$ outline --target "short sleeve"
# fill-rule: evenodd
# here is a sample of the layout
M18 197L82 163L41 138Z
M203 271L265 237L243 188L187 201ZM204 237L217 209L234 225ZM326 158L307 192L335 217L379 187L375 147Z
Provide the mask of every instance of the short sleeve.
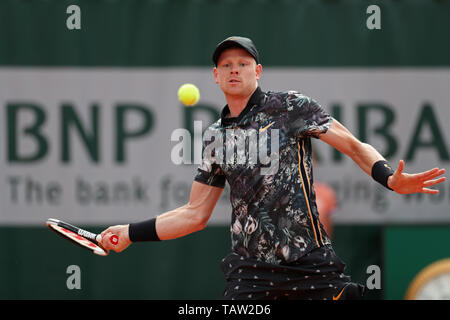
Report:
M288 121L291 131L296 135L302 137L311 137L318 138L319 136L327 131L332 122L332 118L315 100L296 92L289 92L287 99Z
M204 134L203 136L202 149L202 161L197 170L197 173L194 179L195 181L212 186L223 188L225 187L225 183L226 181L225 176L220 165L220 159L217 153L218 148L222 148L224 146L218 140L214 139L208 140L204 138L208 135Z

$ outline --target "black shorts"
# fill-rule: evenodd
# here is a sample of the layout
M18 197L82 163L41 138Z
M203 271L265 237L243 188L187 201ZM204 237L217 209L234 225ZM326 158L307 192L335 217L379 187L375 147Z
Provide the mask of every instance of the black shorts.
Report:
M325 246L313 250L296 262L284 265L277 265L259 261L255 259L246 258L234 253L229 254L226 258L222 260L221 266L227 281L226 287L223 293L223 299L240 300L250 299L255 300L275 300L279 299L286 300L304 300L308 299L319 300L329 300L362 299L365 289L362 285L350 282L350 278L344 274L345 264L337 256L331 246Z

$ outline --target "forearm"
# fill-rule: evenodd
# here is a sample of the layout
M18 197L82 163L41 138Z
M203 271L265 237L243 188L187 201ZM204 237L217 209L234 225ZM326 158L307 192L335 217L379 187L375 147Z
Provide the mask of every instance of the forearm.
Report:
M362 142L352 135L344 126L334 119L328 131L324 134L320 136L320 139L336 149L350 157L361 169L369 175L371 175L374 163L380 160L384 160L383 156L374 148L370 145Z
M206 225L206 219L203 219L201 215L193 208L188 204L173 210L160 215L156 218L156 222L155 226L157 235L160 240L166 240L178 238L192 233L203 229Z
M382 160L385 160L383 156L372 146L366 143L357 143L351 150L347 155L366 173L371 176L372 172L372 168L375 162Z
M333 118L333 122L327 132L319 136L320 139L336 149L350 157L360 168L375 180L387 188L401 194L406 194L418 192L434 194L439 192L428 187L445 181L445 177L435 179L444 173L444 169L435 168L419 174L411 174L403 173L404 165L403 160L400 160L398 168L395 172L381 154L377 150L367 143L363 143L356 138L341 124Z
M138 222L132 223L128 225L128 234L131 242L153 241L168 240L178 238L203 229L206 225L206 220L202 218L201 211L195 210L188 204L150 219Z
M194 181L191 191L190 201L185 205L173 210L169 211L151 219L125 225L111 226L102 232L102 237L106 238L110 235L119 235L119 245L113 246L106 241L102 241L102 245L108 250L111 249L117 252L122 251L133 242L152 241L166 240L178 238L203 229L206 225L223 190L222 188L214 187Z

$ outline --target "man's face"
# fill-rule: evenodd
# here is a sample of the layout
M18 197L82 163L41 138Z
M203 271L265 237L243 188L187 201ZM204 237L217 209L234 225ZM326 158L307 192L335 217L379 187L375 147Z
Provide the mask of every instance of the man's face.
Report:
M259 64L257 65L253 57L245 50L241 48L231 48L222 52L217 63L217 66L213 70L215 80L220 86L225 95L246 97L252 94L258 85L258 81L260 78L262 70L262 66Z

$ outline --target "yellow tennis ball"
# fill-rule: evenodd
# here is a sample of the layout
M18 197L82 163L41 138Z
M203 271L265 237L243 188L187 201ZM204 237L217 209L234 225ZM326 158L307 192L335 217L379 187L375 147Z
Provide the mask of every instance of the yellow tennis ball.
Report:
M178 90L178 97L181 102L186 106L191 106L195 105L198 101L200 97L200 93L198 88L193 84L192 84L186 83L188 84L183 84Z

